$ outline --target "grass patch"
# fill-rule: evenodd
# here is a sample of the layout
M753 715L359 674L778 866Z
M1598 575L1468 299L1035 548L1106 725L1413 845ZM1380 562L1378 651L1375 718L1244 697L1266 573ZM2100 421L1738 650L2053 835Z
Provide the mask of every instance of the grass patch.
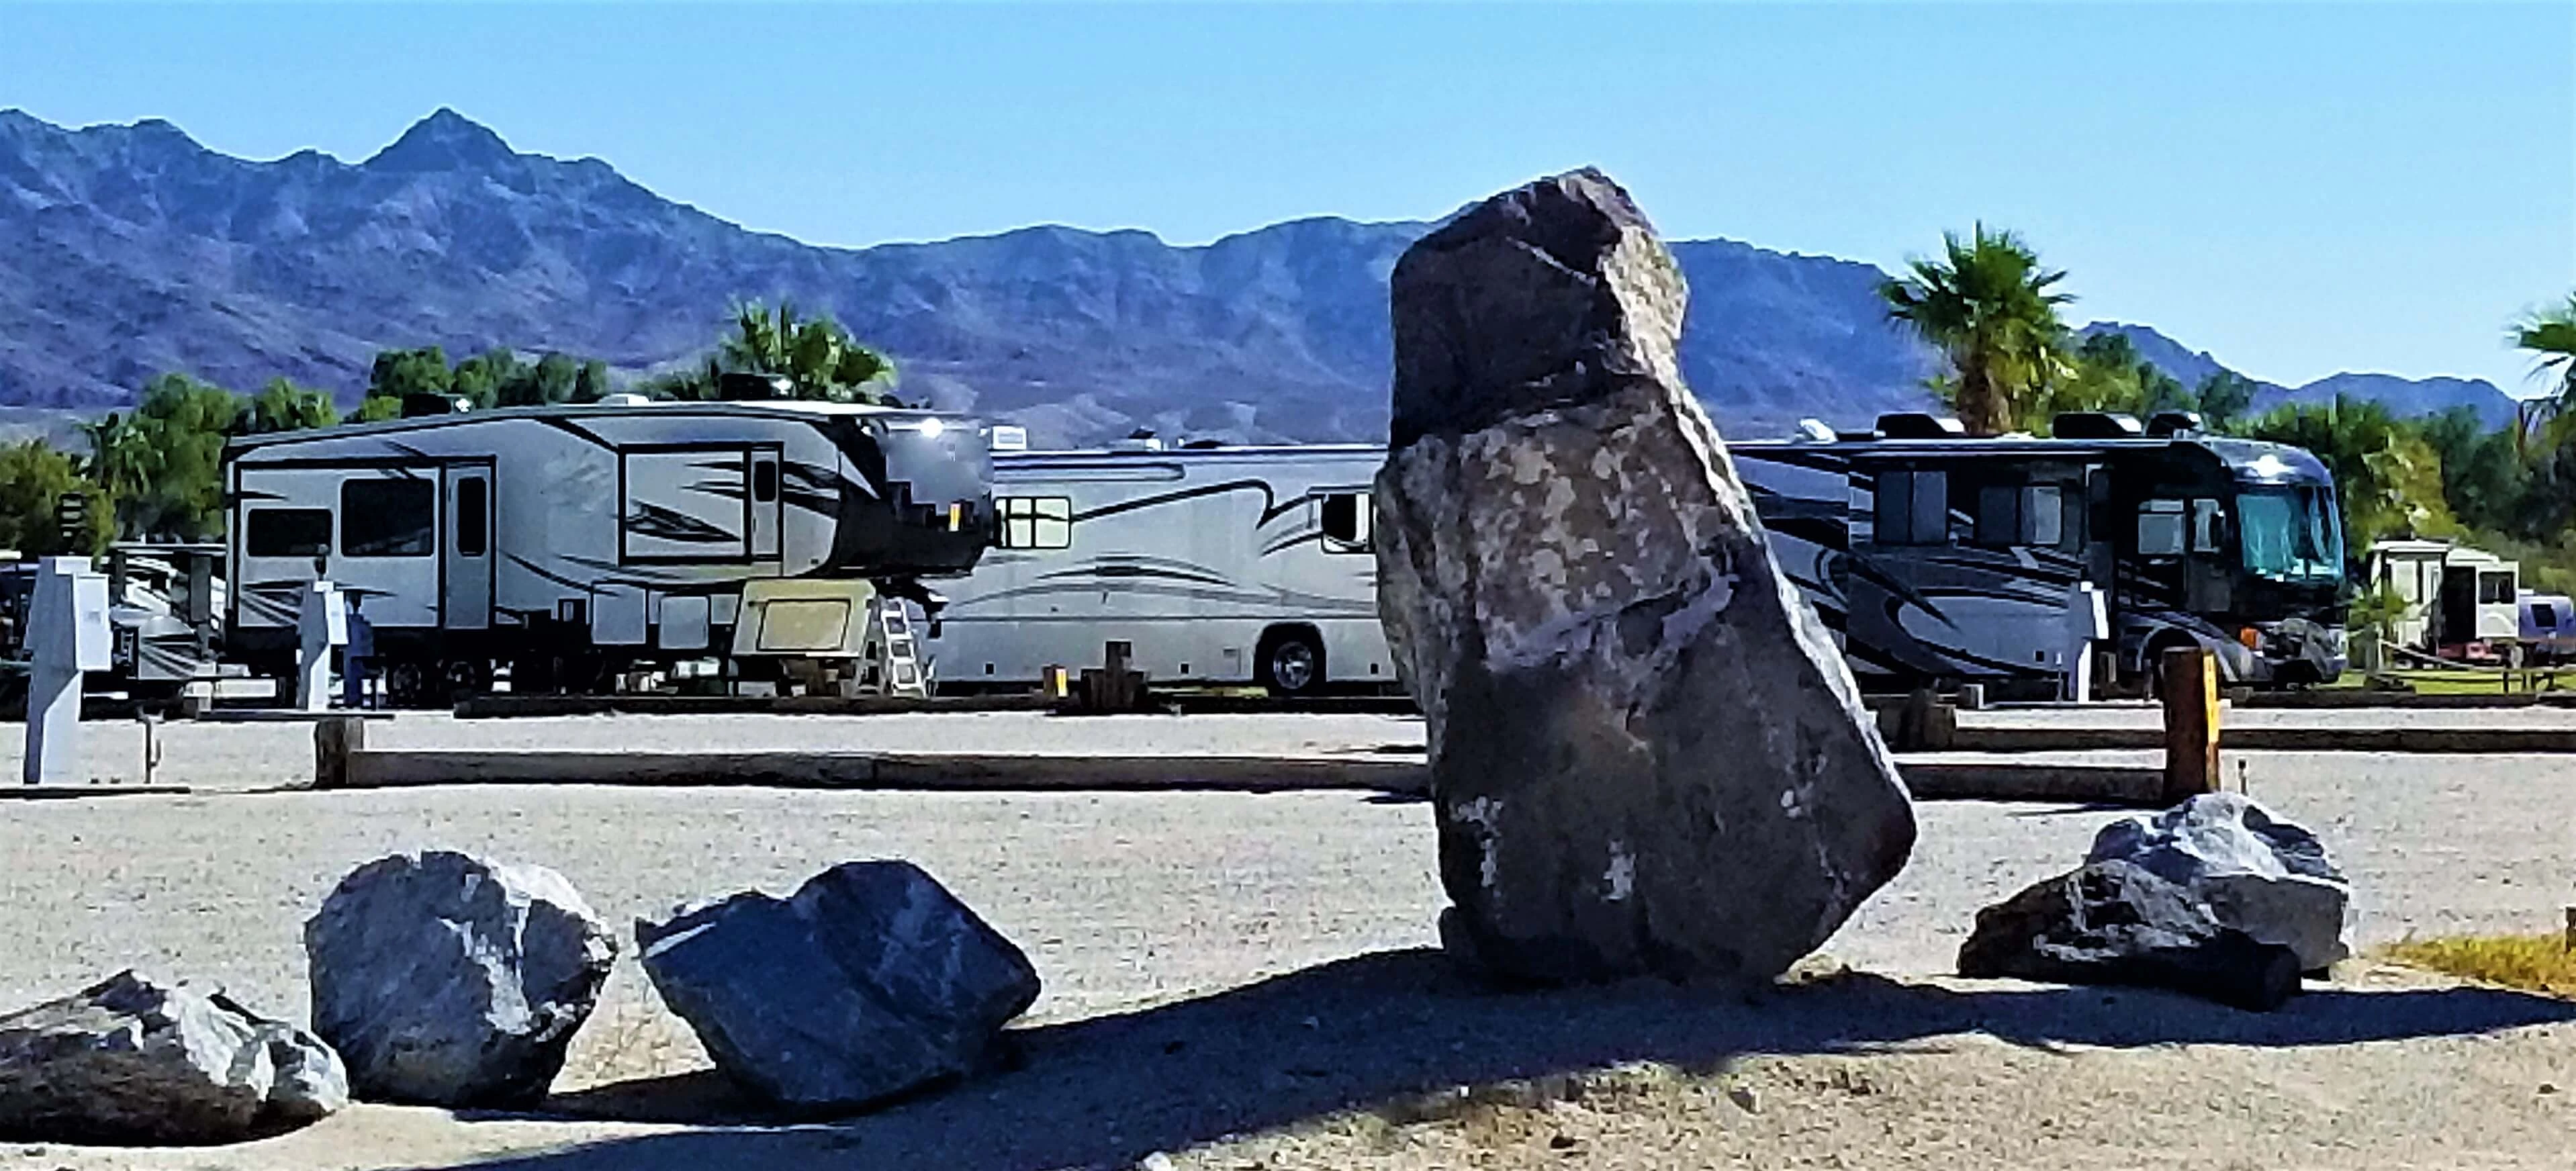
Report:
M2523 692L2534 689L2546 691L2566 690L2576 685L2576 674L2562 668L2532 669L2514 674L2509 681L2501 670L2397 670L2384 673L2384 677L2404 684L2418 695L2487 695ZM2332 682L2320 685L2320 690L2358 690L2366 687L2368 676L2356 670L2347 672Z
M2411 939L2389 948L2388 956L2400 962L2470 979L2561 996L2576 996L2576 951L2568 950L2563 934L2548 935Z

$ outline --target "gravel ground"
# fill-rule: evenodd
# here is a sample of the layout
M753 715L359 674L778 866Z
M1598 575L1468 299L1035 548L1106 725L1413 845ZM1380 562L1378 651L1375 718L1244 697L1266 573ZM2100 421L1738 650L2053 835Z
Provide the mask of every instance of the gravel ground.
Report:
M204 789L189 796L0 804L0 887L11 946L0 954L0 1006L51 997L130 964L221 982L258 1010L305 1018L299 926L340 874L383 852L445 845L555 866L620 926L688 899L757 885L777 890L851 857L902 856L923 864L1031 953L1045 980L1022 1071L839 1128L705 1129L642 1121L457 1120L441 1112L364 1106L300 1134L214 1153L0 1148L0 1168L434 1167L490 1159L533 1171L783 1165L1013 1167L1120 1165L1169 1149L1188 1167L1563 1166L1812 1165L1890 1166L2562 1166L2571 1091L2567 1005L2507 994L2386 987L2400 977L2365 970L2269 1019L2147 994L2067 992L1942 979L1974 910L2073 862L2108 813L2057 806L1931 803L1915 859L1826 949L1864 974L1814 981L1755 1007L1652 988L1509 998L1460 987L1428 952L1439 894L1427 806L1344 793L943 794L513 787L336 793L264 792L310 768L302 725L172 727L162 776ZM2326 836L2355 880L2364 946L2421 933L2555 929L2576 871L2562 758L2242 754L2253 793ZM1418 721L1361 717L1147 717L1082 721L996 714L865 718L664 717L472 722L406 716L369 732L387 747L744 748L1323 754L1420 743ZM558 1088L560 1112L646 1118L732 1107L685 1028L659 1009L631 960L620 965ZM1427 1086L1568 1073L1487 1101L1403 1105Z

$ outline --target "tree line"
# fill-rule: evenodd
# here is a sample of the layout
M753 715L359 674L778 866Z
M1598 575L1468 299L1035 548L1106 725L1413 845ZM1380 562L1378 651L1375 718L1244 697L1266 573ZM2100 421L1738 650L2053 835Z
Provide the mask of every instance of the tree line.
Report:
M28 556L101 553L115 540L207 541L221 538L225 510L220 472L223 447L231 438L332 426L344 420L332 392L279 377L249 395L177 371L155 377L141 388L134 408L80 424L80 448L70 451L37 438L0 447L0 547ZM731 325L701 362L616 386L607 362L553 351L531 359L503 347L451 361L440 346L387 350L374 355L364 396L347 421L374 422L399 418L414 396L437 396L474 410L589 402L620 392L662 399L705 401L720 398L745 375L757 378L763 395L810 400L893 404L894 365L884 354L860 343L829 317L806 317L784 301L774 309L756 301L737 304ZM65 497L79 497L86 508L76 531L60 524Z
M2110 332L2076 338L2058 314L2073 298L2058 288L2067 274L2047 268L2022 237L1979 224L1968 235L1946 234L1940 255L1916 260L1879 287L1887 314L1943 355L1946 368L1930 385L1971 435L2043 434L2058 412L2100 410L2144 415L2163 410L2196 410L2208 431L2289 444L2314 453L2336 478L2350 556L2358 557L2372 540L2405 536L2458 539L2522 560L2528 577L2555 592L2576 591L2576 296L2509 324L2505 343L2531 355L2548 388L2504 427L2490 427L2469 407L2418 418L2400 418L2375 401L2339 396L2328 404L2286 404L2252 414L2255 383L2224 370L2188 387L2144 360L2126 337Z

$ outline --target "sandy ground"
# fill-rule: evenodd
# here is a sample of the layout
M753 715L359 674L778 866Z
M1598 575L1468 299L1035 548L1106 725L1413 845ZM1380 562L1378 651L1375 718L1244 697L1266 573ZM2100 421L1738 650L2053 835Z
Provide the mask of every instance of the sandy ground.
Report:
M633 962L623 959L543 1118L459 1118L437 1111L363 1106L295 1135L223 1150L179 1152L0 1146L0 1169L379 1167L485 1164L538 1171L795 1166L997 1168L1130 1165L1164 1150L1181 1166L2564 1167L2576 1088L2576 1005L2507 993L2454 988L2363 965L2270 1017L2151 994L1958 981L1942 975L1976 908L2072 863L2109 812L2055 806L1927 803L1914 862L1829 944L1823 975L1752 1003L1657 987L1503 996L1463 983L1429 950L1439 895L1426 805L1351 794L920 794L516 787L321 794L267 790L309 770L309 734L300 725L169 728L162 778L201 786L195 795L0 804L0 1006L24 1005L134 964L224 984L255 1009L304 1019L300 924L342 873L384 852L445 845L557 867L619 926L692 897L793 883L839 860L898 855L923 864L1032 954L1047 988L1022 1030L1020 1069L841 1125L702 1127L655 1120L739 1113L685 1028L658 1007ZM2422 933L2555 929L2576 877L2571 764L2559 758L2243 754L2254 793L2328 837L2355 880L2364 946ZM370 732L391 747L831 748L1332 753L1420 743L1418 722L1364 717L1208 717L1069 720L1005 714L862 719L717 717L468 722L406 716ZM1441 1086L1505 1083L1461 1100ZM140 742L95 746L108 761Z

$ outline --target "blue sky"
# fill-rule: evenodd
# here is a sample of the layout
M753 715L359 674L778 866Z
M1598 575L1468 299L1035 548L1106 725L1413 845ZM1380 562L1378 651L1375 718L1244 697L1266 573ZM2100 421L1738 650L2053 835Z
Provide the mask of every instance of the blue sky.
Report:
M2576 4L1922 4L899 6L30 6L0 1L0 102L67 125L165 116L220 151L271 158L307 147L361 159L441 104L492 126L524 151L605 158L653 190L760 229L846 246L992 232L1039 222L1145 229L1190 243L1300 215L1425 219L1538 174L1596 162L1628 185L1669 236L1718 236L1894 266L1980 218L2025 233L2082 299L2070 316L2147 322L2260 378L2297 383L2345 369L2486 377L2521 393L2527 365L2501 344L2510 317L2576 290Z

